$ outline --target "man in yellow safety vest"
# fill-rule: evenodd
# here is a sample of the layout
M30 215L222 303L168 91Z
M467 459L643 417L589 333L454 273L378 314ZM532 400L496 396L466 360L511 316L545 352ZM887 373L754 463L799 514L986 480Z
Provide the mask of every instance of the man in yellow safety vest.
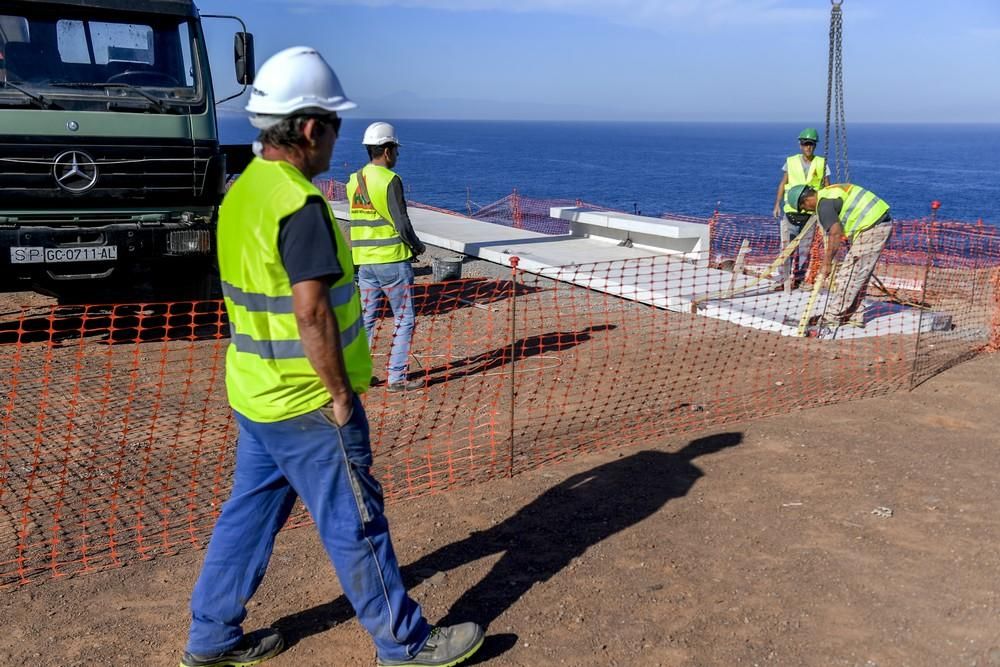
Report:
M818 215L820 226L826 231L825 246L820 276L828 276L833 262L845 237L849 240L850 246L844 261L839 265L824 313L816 319L820 325L835 327L848 323L857 326L864 326L863 312L859 310L865 295L865 289L878 261L881 252L891 236L892 228L889 205L870 191L853 184L836 184L817 190L805 185L797 185L788 189L786 202L797 210Z
M218 259L231 336L226 356L226 388L239 430L231 494L218 517L191 600L191 628L181 667L253 666L280 653L285 640L275 628L243 634L246 607L264 577L276 536L300 497L306 505L357 617L374 640L378 666L434 666L458 664L474 653L483 642L483 631L474 622L433 629L406 591L390 537L380 484L371 474L372 455L367 418L359 396L370 386L371 360L361 321L361 308L351 256L321 191L310 180L328 169L341 121L337 113L354 107L331 68L314 48L294 47L277 53L260 67L246 108L252 124L260 130L260 156L252 161L226 194L218 218Z
M781 216L780 229L782 250L792 240L800 235L806 223L811 216L807 213L801 213L785 203L782 208L787 189L797 185L807 185L815 190L819 190L829 184L830 171L824 156L814 155L818 140L818 131L813 128L805 128L798 137L801 152L786 158L783 168L783 176L779 183L776 194L773 212L775 220ZM800 284L808 274L810 253L813 237L812 227L800 240L798 247L789 259L784 268L785 277L790 275L796 284ZM780 276L777 282L783 282Z
M383 295L387 299L394 318L394 328L388 363L387 389L393 393L418 389L424 386L423 378L407 379L409 352L415 325L412 291L414 276L411 260L426 250L414 231L408 215L401 178L392 170L397 163L400 145L393 126L385 122L374 122L365 130L363 141L371 161L351 176L346 187L351 219L350 232L353 261L358 267L358 281L362 293L363 319L370 347L374 342L375 327Z

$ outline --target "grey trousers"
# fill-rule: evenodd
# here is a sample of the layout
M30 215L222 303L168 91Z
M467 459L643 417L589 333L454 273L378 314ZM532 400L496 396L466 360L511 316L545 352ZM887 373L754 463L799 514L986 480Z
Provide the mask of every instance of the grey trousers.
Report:
M823 317L823 323L832 326L849 322L863 327L863 312L857 311L864 298L867 285L876 266L881 252L891 235L893 223L885 221L857 234L850 242L850 248L844 260L837 269L833 289L829 296Z
M792 275L797 282L802 282L808 273L810 253L815 231L815 226L804 235L796 250L785 263L781 274L775 281L782 282L786 276ZM781 248L785 248L791 240L798 236L803 227L792 223L787 216L783 215L780 222Z

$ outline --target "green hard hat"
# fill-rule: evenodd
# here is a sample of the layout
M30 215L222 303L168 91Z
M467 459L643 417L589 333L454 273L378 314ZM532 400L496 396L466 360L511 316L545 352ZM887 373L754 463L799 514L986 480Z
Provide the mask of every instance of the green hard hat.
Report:
M799 201L801 197L806 190L812 190L806 185L794 185L786 190L786 205L791 207L798 211L800 211Z
M818 143L818 131L814 128L806 128L799 134L798 138L800 141L807 140L813 141Z

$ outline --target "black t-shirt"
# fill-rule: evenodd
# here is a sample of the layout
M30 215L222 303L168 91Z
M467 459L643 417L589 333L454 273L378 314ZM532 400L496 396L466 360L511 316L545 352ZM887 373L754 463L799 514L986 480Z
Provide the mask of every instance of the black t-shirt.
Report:
M838 222L844 201L838 198L832 199L823 199L819 201L817 213L819 217L819 222L825 231L829 231L834 224Z
M321 198L310 198L303 207L280 222L278 245L283 264L292 284L308 280L323 280L331 285L345 274L337 256L337 247L328 206Z

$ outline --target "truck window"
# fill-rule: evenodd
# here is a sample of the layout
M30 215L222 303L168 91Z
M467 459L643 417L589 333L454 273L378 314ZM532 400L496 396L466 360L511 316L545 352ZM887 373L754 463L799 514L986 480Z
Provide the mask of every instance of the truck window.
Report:
M67 7L61 16L52 12L50 7L48 11L22 16L0 15L0 73L9 81L51 99L66 98L76 101L70 106L88 109L86 99L91 98L94 109L105 108L109 89L116 89L118 95L128 95L127 87L139 88L169 103L174 100L187 103L201 98L203 82L199 69L198 39L201 35L182 17L158 16L136 20L137 13L118 21L105 15L99 20L88 18L83 10ZM0 106L4 95L13 94L0 87Z
M130 62L147 65L154 65L153 31L150 26L131 24L106 23L92 21L85 25L84 21L70 20L57 21L58 49L63 62L107 64L111 61ZM92 57L89 51L85 27L89 28L93 50Z

